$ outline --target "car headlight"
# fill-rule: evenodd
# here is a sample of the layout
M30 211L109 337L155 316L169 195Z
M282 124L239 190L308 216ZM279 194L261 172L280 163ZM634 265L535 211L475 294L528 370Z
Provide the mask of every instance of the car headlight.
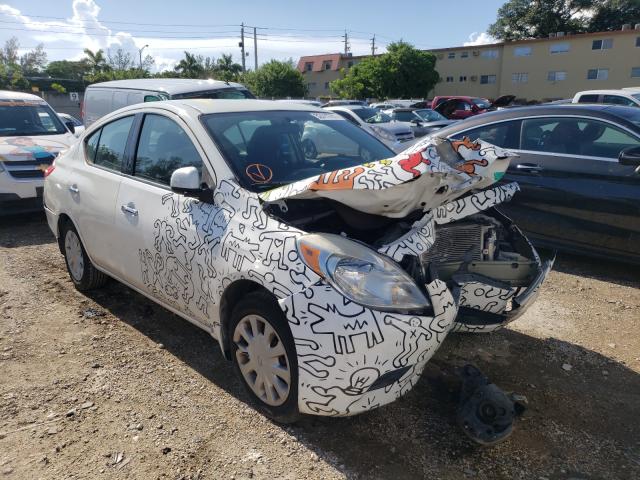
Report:
M390 259L360 244L339 235L329 234L308 234L297 239L297 246L300 257L306 265L347 298L357 303L374 309L400 311L423 309L430 306L429 302L409 275Z
M375 134L386 140L391 141L396 141L396 139L395 135L380 127L374 126L371 127Z

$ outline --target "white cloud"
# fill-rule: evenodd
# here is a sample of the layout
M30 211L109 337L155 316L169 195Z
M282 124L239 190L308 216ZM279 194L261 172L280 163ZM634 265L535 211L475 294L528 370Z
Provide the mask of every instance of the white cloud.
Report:
M0 19L5 27L18 30L5 30L6 36L15 35L19 39L22 54L39 43L44 43L49 61L66 59L77 60L84 56L83 49L111 51L121 48L130 53L134 59L138 60L138 48L149 45L144 54L149 54L155 58L154 70L171 69L184 55L184 50L194 53L217 58L223 53L232 53L236 62L241 62L239 47L239 27L237 34L227 32L234 27L226 28L224 34L213 34L211 38L165 38L170 37L206 37L198 32L191 33L196 27L189 28L153 26L131 26L133 33L127 31L113 30L99 20L100 7L95 0L71 0L73 16L64 20L43 21L23 14L19 9L7 4L0 4ZM258 38L258 51L260 64L272 58L281 59L293 58L295 62L300 56L322 53L337 53L343 49L338 36L334 38L279 35L269 32L264 39ZM369 45L367 40L351 39L351 49L354 55L369 53ZM252 32L248 32L245 42L249 53L246 60L248 67L253 67L254 59Z
M493 37L486 32L474 32L469 35L469 42L464 42L463 46L468 46L481 45L495 43L499 41Z

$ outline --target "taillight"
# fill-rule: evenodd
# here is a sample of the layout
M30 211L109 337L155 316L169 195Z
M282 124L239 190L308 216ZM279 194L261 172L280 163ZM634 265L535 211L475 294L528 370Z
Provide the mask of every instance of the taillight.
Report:
M55 160L53 160L52 164L47 167L44 171L44 175L45 179L47 177L54 171L55 167Z

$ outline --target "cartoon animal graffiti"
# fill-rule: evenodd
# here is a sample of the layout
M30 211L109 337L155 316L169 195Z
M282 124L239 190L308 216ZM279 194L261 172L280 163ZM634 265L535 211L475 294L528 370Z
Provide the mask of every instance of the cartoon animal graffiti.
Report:
M398 162L402 169L410 173L415 177L419 176L423 173L415 168L421 164L430 165L431 163L430 159L424 156L426 149L424 149L419 151L409 154L407 158L402 159Z

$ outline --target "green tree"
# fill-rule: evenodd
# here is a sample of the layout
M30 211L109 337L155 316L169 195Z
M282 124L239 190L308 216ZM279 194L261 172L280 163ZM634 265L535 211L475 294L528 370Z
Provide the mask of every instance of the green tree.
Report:
M104 71L109 69L109 66L103 50L100 49L95 52L87 48L84 51L85 56L84 60L90 69L89 74L96 74Z
M340 79L331 82L330 86L333 92L343 98L421 98L427 96L439 80L439 76L435 69L436 58L433 54L420 50L405 42L399 41L389 45L386 53L378 56L366 58L361 62L353 67Z
M107 63L111 70L120 71L120 72L135 68L135 63L133 58L130 52L125 52L122 48L118 48L113 56L109 51L107 54Z
M35 49L28 52L20 57L20 66L24 75L37 75L43 72L47 64L47 55L44 49L44 44L38 44Z
M89 65L85 60L76 61L60 60L50 62L45 69L45 73L49 76L54 78L78 80L82 80L85 76L90 75L94 68Z
M246 73L240 80L257 96L267 98L304 97L307 91L303 76L295 67L292 60L286 61L271 60L261 66L255 71Z
M559 31L571 33L593 32L611 30L619 30L624 23L634 24L640 22L640 0L508 0L498 11L496 22L489 27L488 33L498 39L506 41L534 38L542 38Z
M65 87L57 83L52 83L51 86L52 89L59 93L66 93L67 91Z
M198 78L202 75L204 71L203 60L202 56L197 55L184 51L185 57L179 61L174 70L179 73L181 77L190 78Z
M217 78L224 81L233 81L237 80L239 75L242 70L242 66L234 62L231 54L224 54L217 60L216 67L214 73Z

